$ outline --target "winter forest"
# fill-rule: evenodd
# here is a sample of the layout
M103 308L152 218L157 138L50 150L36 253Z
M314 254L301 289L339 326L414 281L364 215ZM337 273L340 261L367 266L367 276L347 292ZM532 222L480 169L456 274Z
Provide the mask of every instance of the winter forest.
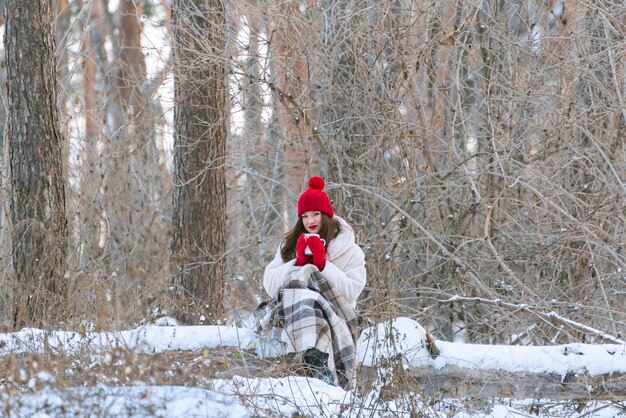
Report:
M0 409L10 416L74 414L80 416L559 416L624 416L626 406L626 4L620 0L2 0L0 86L0 371ZM250 312L267 297L262 286L263 273L286 232L297 221L296 202L310 176L323 175L335 212L350 222L366 258L367 282L357 308L372 335L400 349L377 363L376 354L364 353L359 366L359 391L316 385L310 395L295 396L293 387L302 384L289 361L259 354L258 336L230 332L252 333ZM581 359L600 347L610 354L608 367L556 370L538 368L533 375L548 401L537 403L538 389L523 389L524 369L488 368L479 373L452 360L455 346L474 354L497 347L507 350L559 347ZM419 363L406 356L415 344L434 344L442 356ZM184 414L162 397L168 392L196 401L200 408ZM119 342L135 330L145 345ZM111 400L125 387L123 406ZM415 341L403 334L407 326L417 333ZM151 394L132 392L141 382ZM531 364L536 351L521 352Z

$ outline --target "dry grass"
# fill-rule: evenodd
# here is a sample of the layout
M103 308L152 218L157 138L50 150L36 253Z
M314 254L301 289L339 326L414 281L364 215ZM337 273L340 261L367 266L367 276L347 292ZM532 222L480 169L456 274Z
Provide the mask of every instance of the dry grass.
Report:
M119 348L114 350L96 354L80 353L71 356L48 354L27 354L13 355L0 358L0 368L6 371L0 380L0 385L9 390L26 390L39 389L43 385L52 383L55 388L65 388L102 385L119 386L142 384L159 386L174 385L196 387L211 387L211 379L228 379L235 375L251 377L282 377L303 372L302 367L294 359L264 360L249 352L227 348L205 350L201 352L171 351L159 354L139 354ZM40 376L48 374L54 377L54 382L42 381Z

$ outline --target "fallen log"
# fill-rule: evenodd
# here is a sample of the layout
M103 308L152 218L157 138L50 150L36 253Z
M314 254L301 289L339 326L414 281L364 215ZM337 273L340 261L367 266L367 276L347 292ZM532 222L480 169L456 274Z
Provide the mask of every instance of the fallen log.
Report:
M570 373L563 378L559 375L552 373L509 372L500 370L470 369L451 365L441 369L428 366L404 369L400 367L392 368L393 376L388 377L394 391L402 390L422 393L432 398L517 398L567 400L612 400L621 401L626 400L626 373L612 373L594 376ZM361 383L375 381L379 372L376 368L362 366L359 374Z
M575 343L547 346L495 345L461 343L435 340L425 328L412 319L400 317L364 330L359 341L359 360L361 364L362 382L377 378L391 397L399 391L421 392L431 397L531 398L567 399L626 400L626 347L622 344L589 344Z
M554 373L510 372L499 370L465 368L451 365L440 368L429 366L404 368L399 362L395 367L388 367L385 375L380 368L361 365L357 366L357 384L361 389L370 390L383 378L383 386L388 386L384 391L391 397L410 392L422 394L430 398L497 398L575 400L580 401L603 400L626 401L626 373L611 373L596 375L568 373L563 377ZM227 379L237 376L252 377L281 377L304 374L304 369L297 356L292 355L271 359L260 359L255 354L230 350L214 350L209 357L213 359L211 365L195 372L208 374L218 378Z

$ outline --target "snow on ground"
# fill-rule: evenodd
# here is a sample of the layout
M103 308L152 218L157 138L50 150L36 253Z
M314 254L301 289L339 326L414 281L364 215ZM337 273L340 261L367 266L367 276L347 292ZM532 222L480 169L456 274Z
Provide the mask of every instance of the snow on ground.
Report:
M377 390L364 394L348 392L315 379L293 376L282 378L247 378L237 377L230 380L215 380L212 389L175 386L132 386L118 387L100 386L85 388L57 389L48 387L41 390L10 396L5 393L0 395L0 410L9 418L33 417L42 418L77 416L75 417L229 417L233 418L266 416L271 417L295 416L322 417L408 417L422 416L430 418L504 418L527 417L610 418L625 417L624 407L608 402L590 402L577 411L577 405L562 405L546 400L499 400L468 407L463 399L444 399L434 402L423 401L418 394L409 394L390 401L381 401ZM535 406L537 412L530 415L527 411L530 406Z
M410 394L391 400L381 401L379 386L366 392L348 391L305 377L291 376L283 378L251 378L237 377L227 380L214 380L212 389L137 385L131 386L54 389L53 381L40 390L34 388L26 393L0 394L0 410L11 411L10 416L52 417L73 415L72 411L78 411L79 416L87 411L105 411L110 416L191 416L206 417L229 416L290 416L295 413L312 416L411 416L415 414L436 417L517 417L528 416L526 409L538 400L500 400L472 411L464 406L464 400L446 399L433 402L422 401L419 394ZM388 358L400 355L405 366L442 368L451 365L475 369L497 369L512 372L556 373L564 377L569 372L596 375L611 372L626 373L626 345L606 344L597 345L571 344L552 346L491 346L436 341L441 354L433 360L426 348L424 328L410 318L397 318L363 331L359 344L358 360L366 366L379 366ZM82 350L97 355L117 347L141 353L161 353L174 350L195 351L225 346L257 351L260 356L272 357L280 354L275 346L248 329L224 326L208 326L146 325L133 330L101 333L83 333L26 329L14 333L0 334L0 356L42 352L46 348L72 355ZM593 402L577 412L565 407L560 413L556 403L551 407L549 416L588 417L603 418L625 416L626 404Z
M247 410L236 397L200 388L173 387L169 386L147 387L138 386L128 387L98 387L59 389L46 388L40 391L11 397L5 394L0 395L0 404L9 417L91 417L178 417L182 418L193 417L228 417L237 418L250 416Z

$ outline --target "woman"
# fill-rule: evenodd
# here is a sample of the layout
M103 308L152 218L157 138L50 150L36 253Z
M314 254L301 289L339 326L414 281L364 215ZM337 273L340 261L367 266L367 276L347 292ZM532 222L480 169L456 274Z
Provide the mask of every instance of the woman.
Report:
M354 358L347 358L355 354L358 331L358 316L354 310L357 299L366 284L366 270L363 250L356 244L354 232L345 220L335 215L327 194L323 191L325 183L321 177L313 176L308 183L309 187L298 199L298 220L294 227L286 234L273 260L265 269L263 284L266 291L280 307L273 314L272 320L283 328L281 339L294 351L301 353L309 374L331 383L339 382L343 387L354 371Z

